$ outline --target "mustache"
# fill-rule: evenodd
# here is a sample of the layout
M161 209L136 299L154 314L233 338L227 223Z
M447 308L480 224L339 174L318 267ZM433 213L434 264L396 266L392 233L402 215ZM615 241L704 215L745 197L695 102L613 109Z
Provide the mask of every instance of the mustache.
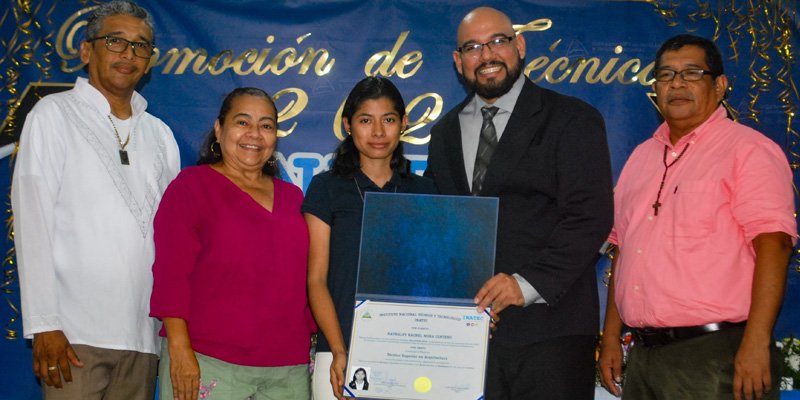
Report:
M121 60L112 63L112 68L115 68L121 66L133 69L135 71L139 69L135 64L129 61Z
M678 100L687 100L694 101L694 96L690 95L685 95L682 94L678 95L668 95L667 97L667 101Z
M676 99L695 100L695 97L690 93L671 93L666 96L666 101L671 101Z

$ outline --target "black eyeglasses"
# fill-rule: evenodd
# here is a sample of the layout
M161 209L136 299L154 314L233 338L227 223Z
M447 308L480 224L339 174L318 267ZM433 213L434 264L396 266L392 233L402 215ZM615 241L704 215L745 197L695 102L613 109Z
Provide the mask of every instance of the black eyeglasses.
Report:
M653 72L653 77L656 81L663 82L670 82L675 79L675 77L679 75L684 81L699 81L706 75L713 77L713 73L707 70L696 68L690 68L680 71L676 71L669 69L660 69Z
M513 36L502 36L491 40L485 43L472 43L466 44L456 49L463 55L468 56L476 57L481 54L482 48L486 46L493 51L499 50L504 48L508 46L514 38Z
M114 36L106 35L108 36L104 36L87 39L87 42L91 42L102 39L105 40L105 46L109 51L117 53L124 53L130 44L134 55L141 58L151 58L154 50L154 44L144 41L130 41L126 39Z

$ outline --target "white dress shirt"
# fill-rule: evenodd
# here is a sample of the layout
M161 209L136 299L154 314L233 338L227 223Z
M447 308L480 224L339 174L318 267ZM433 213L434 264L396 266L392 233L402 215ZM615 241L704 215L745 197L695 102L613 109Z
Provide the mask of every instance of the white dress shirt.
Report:
M71 344L84 344L101 348L127 350L158 354L157 320L148 317L154 254L152 221L163 191L180 170L179 152L171 130L165 123L146 112L147 101L136 92L131 101L133 116L123 124L122 141L130 133L130 142L126 147L131 165L121 165L119 152L120 146L109 118L111 112L107 99L83 78L78 78L72 90L43 97L27 116L23 129L13 177L12 192L16 251L19 267L24 335L27 339L40 332L62 330Z

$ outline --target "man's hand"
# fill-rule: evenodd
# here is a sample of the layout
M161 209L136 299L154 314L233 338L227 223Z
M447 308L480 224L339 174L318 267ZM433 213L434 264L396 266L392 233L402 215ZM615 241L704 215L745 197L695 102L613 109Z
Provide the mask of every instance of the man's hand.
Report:
M60 330L34 334L33 345L33 370L35 375L43 381L46 385L62 389L63 385L61 376L62 374L65 382L72 382L72 377L70 364L80 368L84 366L77 356L63 332Z
M735 400L748 399L761 399L764 393L779 389L771 387L770 356L770 344L772 340L772 331L782 303L788 271L787 267L792 251L792 240L788 234L782 232L760 233L752 241L756 256L756 264L753 279L750 310L742 340L734 360L734 396Z
M761 346L756 346L749 344L743 340L736 354L734 365L734 396L735 400L747 400L760 399L767 393L773 389L771 385L770 358L769 345Z
M489 325L491 332L492 332L496 331L497 327L497 323L499 323L500 319L499 315L491 309L488 310L488 311L490 319L490 325ZM490 337L491 339L491 335L490 333Z
M604 336L601 341L599 358L598 362L598 366L600 373L601 383L605 389L618 398L621 394L622 374L622 360L623 356L621 344L618 339Z
M504 273L498 273L486 282L477 293L474 302L477 306L478 312L483 313L485 309L491 305L492 311L498 314L510 305L524 306L524 297L517 281L514 277Z

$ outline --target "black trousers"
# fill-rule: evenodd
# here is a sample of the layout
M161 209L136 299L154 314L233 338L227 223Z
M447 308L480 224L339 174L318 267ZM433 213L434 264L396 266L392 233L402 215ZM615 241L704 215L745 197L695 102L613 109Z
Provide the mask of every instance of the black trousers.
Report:
M490 342L485 396L485 400L593 400L595 385L595 360L596 340L595 336L581 335L560 337L522 346L505 346Z
M622 398L629 400L670 400L674 399L699 400L733 400L734 361L744 332L744 327L737 327L661 346L649 347L634 345L625 372ZM763 399L779 399L782 363L782 355L775 345L773 340L770 346L770 356L772 389Z

